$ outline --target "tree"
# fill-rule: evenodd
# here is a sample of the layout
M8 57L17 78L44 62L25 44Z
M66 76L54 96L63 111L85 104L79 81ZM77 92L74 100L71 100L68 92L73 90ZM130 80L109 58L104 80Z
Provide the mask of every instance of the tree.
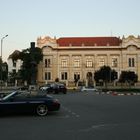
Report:
M23 62L21 68L21 72L20 70L21 77L23 81L27 81L28 84L36 84L37 74L37 65L38 65L41 60L42 62L43 57L42 50L40 48L36 47L35 48L35 43L33 42L31 42L31 47L24 50L20 53L20 57L19 57Z
M114 70L110 70L112 69L108 66L104 66L99 69L101 70L99 70L94 73L94 78L96 82L104 81L103 82L106 87L107 87L107 83L110 82L115 81L113 80L117 79L117 72Z
M128 83L130 87L131 85L132 84L133 84L137 82L138 81L138 77L136 73L135 75L135 72L131 71L122 71L119 79L119 82L124 83Z
M6 82L8 78L8 66L6 62L2 63L4 62L0 61L0 76L1 74L0 79L1 80Z
M118 79L118 74L115 70L111 70L111 82L112 82L117 79Z
M102 78L100 74L102 73L100 72L102 71L98 70L96 72L95 70L94 77L94 81L95 79L96 83L100 83L99 82Z
M15 84L16 77L17 75L16 71L12 71L14 72L10 72L9 75L9 82L13 84Z

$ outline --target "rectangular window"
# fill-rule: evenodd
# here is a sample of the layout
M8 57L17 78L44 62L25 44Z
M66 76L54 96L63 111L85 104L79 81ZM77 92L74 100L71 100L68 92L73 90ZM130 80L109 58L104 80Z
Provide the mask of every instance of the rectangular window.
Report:
M45 80L51 80L51 72L45 72Z
M78 59L74 60L74 67L80 67L80 61L81 60Z
M100 67L105 65L105 59L103 58L99 58L99 65Z
M117 58L112 58L112 67L117 67L118 66L118 62Z
M135 67L135 59L133 58L129 58L128 61L128 66L131 67Z
M74 80L79 80L80 78L80 72L75 72L74 75Z
M135 61L133 57L132 60L132 67L135 67Z
M92 68L93 67L93 63L91 59L87 59L89 60L86 60L86 67L88 68Z
M62 72L61 75L61 80L67 80L67 72Z
M128 62L129 67L131 67L131 57L130 59L129 57Z
M46 68L50 68L51 66L51 60L49 59L45 59L45 66Z
M67 65L67 60L63 59L62 61L61 59L61 65L64 69L65 68L69 65Z
M13 67L16 67L16 61L14 59L13 63Z

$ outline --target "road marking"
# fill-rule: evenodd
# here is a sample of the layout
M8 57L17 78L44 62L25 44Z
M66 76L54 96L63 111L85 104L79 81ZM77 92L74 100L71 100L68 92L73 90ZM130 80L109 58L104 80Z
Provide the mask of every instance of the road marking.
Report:
M75 116L78 118L81 116L77 115Z
M140 93L133 93L135 92L129 93L119 93L115 92L113 93L109 92L105 93L104 92L98 93L92 93L86 92L82 94L86 96L89 95L87 96L92 95L90 96L99 95L107 95L120 96L127 96L125 95L130 96L134 96L132 95L139 96L140 94Z
M62 109L63 109L69 113L71 117L74 117L79 118L81 116L76 113L70 110L70 109L63 106L62 105Z
M72 112L72 115L76 115L76 113L74 112Z
M69 118L71 116L68 115L64 115L66 116L59 116L56 118L66 119L64 118Z
M96 124L98 125L93 125L87 128L80 129L79 131L82 132L87 132L95 130L100 129L107 127L113 127L111 126L115 127L119 125L117 124Z

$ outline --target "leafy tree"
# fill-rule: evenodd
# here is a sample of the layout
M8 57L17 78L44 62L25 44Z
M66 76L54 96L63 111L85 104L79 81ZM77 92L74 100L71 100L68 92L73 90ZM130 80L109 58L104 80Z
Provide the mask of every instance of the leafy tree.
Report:
M107 83L110 82L115 81L113 80L117 79L117 72L114 70L110 70L112 69L108 66L104 66L99 69L101 70L96 71L94 74L94 78L96 82L100 82L101 79L107 88Z
M35 43L33 42L31 42L31 47L26 49L21 52L20 53L18 57L18 59L21 59L23 63L22 64L20 72L18 73L18 77L20 77L23 81L27 81L28 84L36 84L37 74L37 66L39 63L43 58L42 50L40 48L36 47L35 48ZM17 60L17 57L13 57L16 58Z
M14 72L10 72L9 75L9 81L14 84L16 79L16 75L17 75L16 71L12 71Z
M136 83L138 81L138 77L136 73L135 75L135 72L129 71L122 71L119 79L119 82L124 83L128 83L130 87L131 83L132 84Z
M94 75L94 79L96 82L97 83L102 79L101 74L100 76L101 72L102 71L98 70L96 71L95 71Z
M8 75L8 66L6 62L2 63L4 62L0 61L0 80L5 81L7 81Z
M115 70L111 70L111 82L112 82L117 79L118 79L118 74Z

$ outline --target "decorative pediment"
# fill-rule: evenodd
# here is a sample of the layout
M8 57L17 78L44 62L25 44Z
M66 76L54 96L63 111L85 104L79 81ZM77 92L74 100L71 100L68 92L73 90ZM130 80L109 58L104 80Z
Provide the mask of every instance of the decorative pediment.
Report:
M55 46L56 44L56 38L54 38L56 37L52 38L48 36L47 36L43 38L39 37L37 40L37 43L38 47L42 48L44 46Z
M42 48L43 52L45 53L52 52L52 47L50 46L45 46L43 47Z
M131 35L131 36L126 37L128 38L123 37L122 40L122 47L125 48L131 46L136 46L134 47L140 48L140 38L139 37L137 38Z
M132 51L136 51L137 50L137 46L132 45L134 46L131 45L129 46L127 46L127 50L131 52Z

